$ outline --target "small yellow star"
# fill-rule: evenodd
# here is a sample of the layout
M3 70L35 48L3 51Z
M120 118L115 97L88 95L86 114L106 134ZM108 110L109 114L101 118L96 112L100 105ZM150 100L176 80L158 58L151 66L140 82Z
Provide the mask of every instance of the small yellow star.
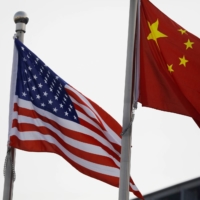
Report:
M186 51L188 48L192 48L192 46L194 43L195 42L191 42L188 38L188 41L185 43L184 43L186 46Z
M186 30L182 29L177 30L180 31L182 35L186 33Z
M186 63L189 62L189 61L185 59L185 56L182 57L184 58L179 58L180 60L180 64L178 65L184 65L184 67L186 67Z
M155 41L158 47L157 39L162 37L166 37L168 36L164 34L159 31L158 28L159 22L157 18L157 21L152 24L151 25L148 21L148 23L151 33L150 32L147 38L148 40L152 40L151 39Z
M170 65L166 65L168 66L168 70L170 73L175 71L172 69L173 65L173 64Z

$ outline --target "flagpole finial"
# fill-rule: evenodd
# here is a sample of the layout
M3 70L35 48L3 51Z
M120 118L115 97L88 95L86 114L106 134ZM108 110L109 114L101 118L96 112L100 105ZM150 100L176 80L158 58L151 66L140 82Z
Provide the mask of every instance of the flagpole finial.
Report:
M16 24L16 32L21 31L23 31L25 34L26 30L26 24L28 23L29 19L30 18L28 18L26 13L22 11L18 11L14 16L14 21Z
M26 31L26 24L28 23L29 19L30 18L28 18L26 13L22 11L18 11L14 16L14 21L16 24L16 33L17 33L16 35L19 40L23 43L24 39L24 34Z
M28 18L26 13L22 11L18 11L14 16L14 19L15 23L21 23L19 22L27 24L29 20L29 18Z

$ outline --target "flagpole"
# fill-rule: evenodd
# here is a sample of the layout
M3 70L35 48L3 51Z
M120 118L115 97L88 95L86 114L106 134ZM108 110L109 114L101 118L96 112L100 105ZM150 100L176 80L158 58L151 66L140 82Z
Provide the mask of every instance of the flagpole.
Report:
M15 153L16 155L15 149L9 146L9 144L8 143L7 153L5 161L4 170L4 174L5 178L4 183L3 200L12 200L13 195L13 191L15 176ZM17 39L21 41L23 44L24 40L24 34L26 31L26 25L28 22L28 18L25 12L19 11L14 16L14 21L16 24L16 35ZM11 86L16 84L12 84L12 81L16 81L11 78L10 100L9 119L9 131L12 123L11 114L13 107L13 103L11 99L13 95L14 88Z
M133 69L134 59L134 48L135 36L136 24L137 8L138 0L130 0L129 19L128 39L127 50L126 71L125 85L124 98L123 119L123 132L122 137L121 152L120 173L119 192L119 196L118 200L129 200L129 193L130 171L131 149L131 139L132 125L131 121L133 120L134 115L132 114L133 94L134 89L133 88L133 77L134 73Z

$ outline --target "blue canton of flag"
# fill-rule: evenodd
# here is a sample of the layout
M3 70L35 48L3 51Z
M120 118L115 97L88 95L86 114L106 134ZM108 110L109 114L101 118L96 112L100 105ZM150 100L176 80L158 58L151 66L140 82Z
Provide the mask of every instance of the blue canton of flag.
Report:
M20 41L16 40L16 44L18 51L19 56L18 59L18 69L16 89L16 94L20 98L25 100L30 101L36 106L53 114L59 117L79 123L78 117L72 102L64 87L67 83L58 76L47 66L32 52L23 45Z

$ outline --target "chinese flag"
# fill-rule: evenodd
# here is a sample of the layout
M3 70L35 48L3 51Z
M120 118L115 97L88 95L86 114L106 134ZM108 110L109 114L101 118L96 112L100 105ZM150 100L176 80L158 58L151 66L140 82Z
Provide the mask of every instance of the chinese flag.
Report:
M171 112L192 117L200 128L200 39L189 32L168 17L158 9L148 0L141 0L140 19L140 87L139 102L144 106L154 108L159 110Z

